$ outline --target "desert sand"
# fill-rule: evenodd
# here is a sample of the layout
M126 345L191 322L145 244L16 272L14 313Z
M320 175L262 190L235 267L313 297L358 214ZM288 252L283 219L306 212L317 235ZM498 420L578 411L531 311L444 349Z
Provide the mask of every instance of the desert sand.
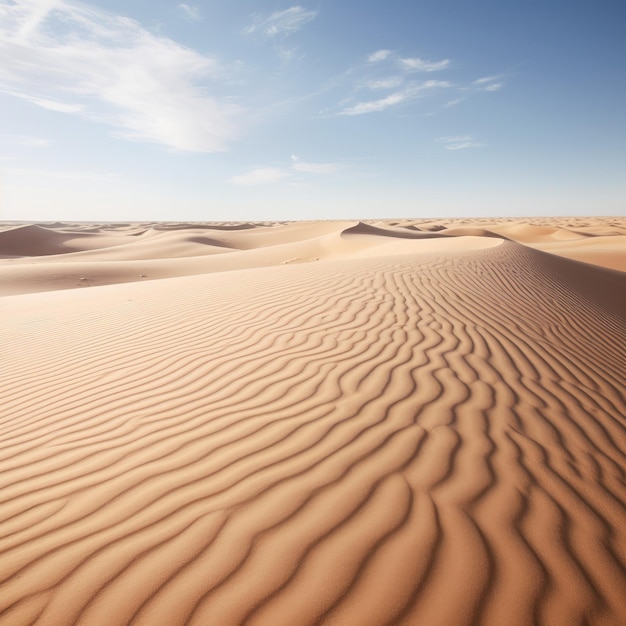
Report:
M267 223L3 223L0 232L0 625L269 625L564 625L626 624L626 218L410 220Z

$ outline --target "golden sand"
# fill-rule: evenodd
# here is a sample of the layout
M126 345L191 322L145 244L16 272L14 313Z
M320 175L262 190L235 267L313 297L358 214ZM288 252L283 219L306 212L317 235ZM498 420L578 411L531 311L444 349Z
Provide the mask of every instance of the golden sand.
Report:
M548 220L417 220L251 224L4 224L0 233L0 346L0 625L306 625L558 625L626 623L626 218L564 218Z

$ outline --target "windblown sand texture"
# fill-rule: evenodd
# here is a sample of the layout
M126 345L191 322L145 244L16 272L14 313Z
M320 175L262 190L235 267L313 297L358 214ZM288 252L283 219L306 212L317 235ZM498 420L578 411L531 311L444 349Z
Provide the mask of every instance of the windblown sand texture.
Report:
M2 360L0 375L0 625L270 625L559 625L626 624L626 272L626 222L625 218L550 220L415 220L265 224L4 224L0 233L0 303Z

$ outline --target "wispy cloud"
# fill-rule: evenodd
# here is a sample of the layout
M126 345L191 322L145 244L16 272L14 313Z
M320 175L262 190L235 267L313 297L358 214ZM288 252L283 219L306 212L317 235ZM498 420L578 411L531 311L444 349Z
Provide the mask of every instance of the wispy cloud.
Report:
M266 17L256 15L252 24L244 29L244 34L252 34L259 33L266 37L271 38L279 36L288 36L298 31L307 23L313 20L317 15L317 11L306 9L300 6L294 6L282 11L277 11Z
M463 97L458 97L460 98L455 98L446 102L443 106L447 108L453 107L459 104L465 100L465 98Z
M494 92L499 90L504 86L504 82L501 82L501 75L496 75L492 76L486 76L457 87L459 94L463 94L450 100L443 105L444 108L450 108L458 105L471 95L482 92Z
M489 83L500 80L501 76L486 76L488 77L483 77L478 79L474 81L473 82L474 85L482 85L488 83Z
M374 63L385 60L391 56L392 51L388 49L381 49L369 55L367 59L369 63Z
M202 19L199 8L196 6L184 3L181 3L177 5L183 14L185 18L191 21L199 21Z
M360 102L352 106L346 108L339 112L339 115L350 116L382 111L388 108L406 101L408 97L408 93L401 91L390 94L383 98L364 102Z
M84 107L80 104L46 98L38 97L19 91L0 88L0 92L24 100L42 108L52 111L66 113L79 113L83 111Z
M417 71L430 72L443 70L449 67L450 62L447 58L440 61L431 61L418 58L400 58L398 61L399 65L405 70L410 71Z
M439 93L437 88L446 89L446 98L437 101L437 108L449 109L458 105L471 96L483 92L495 92L503 87L502 75L486 75L477 79L451 82L444 80L434 80L418 81L416 74L426 74L448 70L453 62L447 58L436 60L425 59L415 56L403 55L391 49L382 49L372 52L367 58L367 62L362 61L345 72L343 78L350 78L352 93L346 95L333 107L320 110L320 116L354 116L385 111L396 107L408 105L426 96ZM451 150L483 146L475 142L466 146L465 142L446 146ZM371 93L364 97L365 90L378 91L373 98ZM435 115L432 111L425 115Z
M0 90L45 109L77 115L113 126L123 138L159 143L179 150L205 152L222 150L237 133L237 107L208 95L203 84L208 79L218 77L222 69L216 60L187 48L168 38L154 35L132 19L111 14L74 0L44 0L1 5L0 13Z
M445 137L440 137L435 139L435 142L442 144L445 148L445 149L454 151L472 148L479 148L486 147L486 144L475 140L472 136L449 136Z
M501 81L502 77L498 75L494 76L489 76L477 79L472 83L475 87L477 89L491 92L500 90L505 84Z
M414 83L409 85L404 89L391 93L385 97L374 100L359 102L343 109L337 114L345 116L352 116L382 111L400 104L413 101L423 96L427 91L439 88L446 88L450 86L449 82L432 80L419 83Z
M418 81L413 74L420 72L433 72L446 69L451 62L447 59L436 61L428 61L415 57L401 56L391 49L381 49L373 52L367 57L367 63L361 63L349 69L344 76L352 78L352 95L345 97L333 108L322 109L320 115L325 116L329 115L354 116L385 111L395 107L410 104L430 93L434 94L437 88L451 88L455 86L447 80L432 80ZM379 92L376 98L353 95L366 89Z
M390 77L367 81L366 85L371 89L377 90L390 89L396 88L402 84L403 80L401 77L395 76Z

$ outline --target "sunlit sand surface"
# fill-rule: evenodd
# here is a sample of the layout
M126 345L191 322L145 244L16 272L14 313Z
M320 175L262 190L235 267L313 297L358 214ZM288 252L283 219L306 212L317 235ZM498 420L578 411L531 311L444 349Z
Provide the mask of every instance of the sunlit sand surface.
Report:
M562 218L558 219L255 223L1 224L0 295L2 362L0 377L0 625L309 625L617 625L626 623L626 218Z

